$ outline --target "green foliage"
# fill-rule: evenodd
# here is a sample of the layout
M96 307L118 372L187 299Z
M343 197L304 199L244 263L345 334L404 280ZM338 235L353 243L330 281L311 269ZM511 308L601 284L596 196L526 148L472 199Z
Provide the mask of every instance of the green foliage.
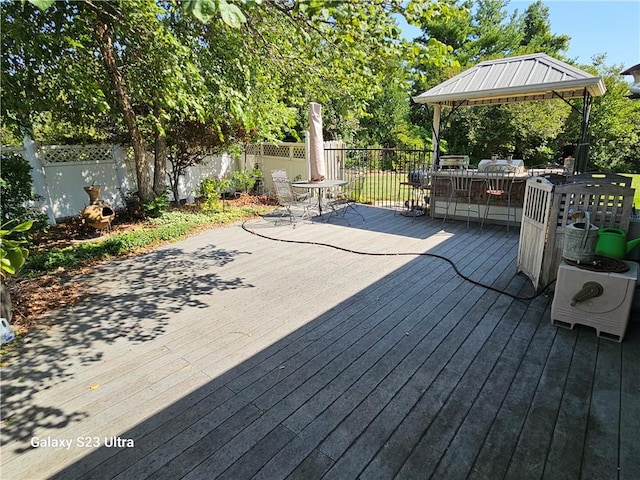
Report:
M46 10L49 7L55 3L55 0L28 0L29 2L38 8L42 10ZM21 0L21 3L25 4L24 3L25 0Z
M16 274L18 270L22 267L29 253L28 249L23 246L28 242L24 239L16 238L16 234L20 234L29 230L32 226L33 222L30 220L9 228L9 226L12 222L4 223L0 229L0 274L4 277L9 274Z
M233 180L229 178L220 178L215 176L213 177L205 178L201 183L196 193L201 199L202 203L201 205L203 210L211 212L218 212L221 208L221 204L220 200L222 193L231 188L233 184Z
M559 35L555 35L551 33L551 28L548 7L540 0L528 5L521 20L523 25L522 27L523 37L520 43L528 52L546 52L552 55L556 55L560 52L567 51L569 47L570 38L567 34Z
M30 165L18 152L3 152L1 157L0 180L0 215L2 223L11 220L23 221L34 220L33 229L40 231L46 230L49 226L46 215L28 204L39 199L34 193Z
M530 165L560 161L565 145L574 145L579 137L581 100L572 100L573 110L564 102L557 100L459 109L452 113L447 108L443 113L441 132L442 152L468 154L476 161L495 153L512 153L518 158L522 158ZM543 52L560 59L569 46L569 36L551 34L548 8L540 1L530 4L521 15L517 10L510 16L506 13L506 0L482 0L474 3L447 0L448 6L461 8L457 16L452 16L449 23L433 17L422 23L425 33L423 40L435 38L454 47L451 55L462 66L441 68L420 64L415 66L429 81L416 83L416 94L426 90L457 74L482 60L537 52ZM593 66L577 66L585 71L603 76L607 89L606 96L594 98L590 126L590 169L599 169L621 171L638 171L640 154L640 120L638 114L640 102L632 102L625 98L627 85L618 73L622 70L621 66L605 67L603 58L595 58ZM420 125L432 125L432 110L414 106L411 112L411 122Z
M246 18L239 7L235 3L230 3L226 0L183 0L183 8L188 12L204 23L210 22L215 16L219 14L224 23L233 28L238 28L246 22ZM261 0L240 0L240 3L246 4L261 3Z
M143 203L143 208L147 216L154 217L160 217L166 212L169 205L169 200L168 191L165 189L161 194L156 196L153 200L149 202Z
M17 139L26 131L49 143L128 140L132 138L122 119L122 109L103 61L102 46L95 34L94 21L108 22L113 37L117 66L132 105L144 143L150 145L163 136L169 140L169 154L179 163L198 161L199 156L178 158L173 140L182 136L185 125L205 124L216 139L216 149L255 140L302 139L308 126L308 102L322 102L325 139L342 139L354 145L430 148L431 109L411 106L409 97L441 82L481 60L541 51L562 59L570 44L567 35L552 35L548 9L541 0L528 5L523 12L506 13L507 0L451 0L331 1L189 0L182 2L151 0L96 2L25 0L0 3L0 31L12 33L2 36L0 82L3 87L2 130ZM442 147L450 153L466 153L477 160L496 151L512 150L533 164L554 160L563 145L576 143L580 123L559 100L541 107L528 103L521 108L460 108L452 117L443 119ZM624 100L625 86L613 69L606 74L608 95L593 102L591 155L593 168L639 169L637 107ZM413 43L402 38L393 15L403 15L410 24L420 27L425 34ZM195 153L198 135L193 135L182 152ZM171 181L175 191L180 170ZM596 59L595 66L602 71L605 67Z
M224 212L218 213L186 213L178 211L169 211L161 217L148 219L144 227L134 231L110 236L104 240L93 243L83 243L63 248L35 254L29 257L22 271L25 274L35 275L65 269L77 268L96 260L105 259L132 253L145 248L179 240L190 234L214 225L225 225L254 215L262 211L255 207L248 206L239 208L228 209Z
M594 98L591 111L589 132L591 141L589 150L590 164L591 168L597 170L635 173L640 172L640 101L627 98L628 92L628 83L619 74L621 66L607 66L604 62L605 58L595 58L595 65L592 72L603 77L608 92L602 97ZM574 131L576 139L579 126L579 119L572 117Z
M249 171L234 171L232 175L232 179L233 187L236 191L247 193L253 190L256 183L258 179L262 178L262 172L258 167L253 170Z
M21 218L27 214L27 209L24 204L29 201L35 200L31 175L31 167L28 162L24 159L20 153L3 152L1 158L0 181L0 203L2 222L6 222L10 219Z
M188 167L196 165L202 162L208 154L223 148L227 141L234 138L231 132L224 132L200 121L183 119L171 121L166 130L167 140L167 156L172 168L168 174L170 186L175 200L179 200L179 178L184 175ZM229 136L225 139L225 134Z

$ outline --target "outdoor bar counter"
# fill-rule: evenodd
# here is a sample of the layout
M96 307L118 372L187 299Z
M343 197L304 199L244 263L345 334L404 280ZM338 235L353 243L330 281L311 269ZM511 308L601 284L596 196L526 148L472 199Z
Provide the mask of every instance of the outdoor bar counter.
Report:
M470 217L471 221L478 221L478 215L481 220L485 214L487 199L487 177L491 174L473 169L454 169L430 172L431 193L431 204L434 218L443 218L447 209L447 203L449 195L452 176L463 177L466 185L471 187L471 206ZM511 198L511 223L519 224L521 222L525 188L529 174L525 169L514 174ZM488 216L485 223L492 223L505 224L507 220L507 204L506 199L500 199L492 198ZM455 199L450 202L447 218L453 218L467 220L467 198L459 195L457 208L454 213Z

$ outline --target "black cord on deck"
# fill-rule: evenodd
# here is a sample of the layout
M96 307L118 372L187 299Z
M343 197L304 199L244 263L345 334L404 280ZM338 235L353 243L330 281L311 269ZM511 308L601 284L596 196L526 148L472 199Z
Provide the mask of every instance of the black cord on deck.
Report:
M462 274L453 261L443 256L431 253L421 252L404 252L390 253L368 252L359 251L325 243L309 241L281 239L258 233L250 229L246 226L247 220L242 223L242 229L249 233L265 239L287 243L321 246L359 255L376 256L426 256L436 258L444 261L448 263L459 277L473 284L481 287L510 297L517 300L532 300L543 294L555 281L554 279L539 292L532 296L526 297L521 297L499 289L492 286L483 284Z

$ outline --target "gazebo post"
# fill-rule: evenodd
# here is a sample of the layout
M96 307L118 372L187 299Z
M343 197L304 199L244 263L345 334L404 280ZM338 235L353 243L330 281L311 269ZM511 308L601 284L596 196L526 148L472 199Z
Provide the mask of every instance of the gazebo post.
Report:
M589 150L588 132L590 113L592 102L592 97L585 87L583 98L582 118L581 127L581 135L577 147L578 149L576 157L576 173L584 173L587 169Z
M441 105L437 104L434 104L433 124L432 133L432 143L433 147L432 164L435 167L437 167L439 163L439 140L440 132L441 110Z

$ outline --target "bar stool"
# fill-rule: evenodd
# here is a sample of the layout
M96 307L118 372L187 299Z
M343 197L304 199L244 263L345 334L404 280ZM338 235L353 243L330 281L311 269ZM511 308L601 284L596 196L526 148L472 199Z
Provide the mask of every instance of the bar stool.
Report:
M478 181L476 170L465 170L459 173L455 172L451 173L449 192L443 224L444 225L448 217L451 203L454 203L453 211L452 215L455 215L458 208L459 199L466 199L467 205L467 230L469 227L471 210L474 205L471 203L474 183ZM478 221L480 221L480 204L475 204Z
M484 215L481 224L481 230L489 214L492 202L499 201L506 201L507 207L506 215L507 219L507 232L509 232L511 215L511 201L513 188L515 177L515 172L511 169L496 165L497 166L488 166L485 171L486 175L486 194L487 198ZM513 212L514 223L516 218L515 206Z

